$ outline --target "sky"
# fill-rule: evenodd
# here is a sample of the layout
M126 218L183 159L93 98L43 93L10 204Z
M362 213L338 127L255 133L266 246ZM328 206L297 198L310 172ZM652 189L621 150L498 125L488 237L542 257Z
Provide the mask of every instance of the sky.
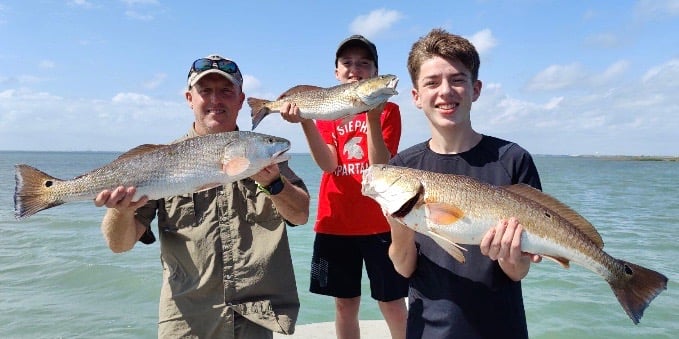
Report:
M167 143L187 133L194 117L184 98L188 70L193 60L214 53L236 60L244 74L245 96L272 99L298 83L326 87L339 84L334 75L334 57L338 42L352 34L361 34L372 40L378 47L380 74L397 74L399 94L389 99L400 106L403 128L400 150L428 139L430 132L425 115L412 104L412 85L405 65L411 45L435 27L469 38L481 55L482 93L470 112L473 126L478 132L514 141L533 154L574 155L679 155L679 0L609 1L486 0L470 1L258 1L66 0L0 1L0 150L91 151L123 151L145 143ZM275 114L265 118L255 131L289 138L294 153L309 152L300 125L287 123ZM237 121L242 130L251 130L250 108L245 103Z

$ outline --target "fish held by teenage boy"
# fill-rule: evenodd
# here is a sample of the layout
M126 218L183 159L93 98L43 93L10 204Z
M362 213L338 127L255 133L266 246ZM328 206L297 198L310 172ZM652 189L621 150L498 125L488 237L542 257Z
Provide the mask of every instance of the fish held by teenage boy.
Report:
M625 312L637 325L649 303L666 288L668 279L660 273L613 257L603 251L603 240L592 224L576 212L556 199L527 185L494 186L486 184L467 176L437 173L387 165L372 165L363 172L362 193L378 202L384 212L415 231L428 236L458 261L464 262L464 255L459 244L478 245L487 231L496 225L500 219L516 217L524 228L521 237L521 251L552 259L567 269L571 261L598 274L607 281Z
M293 87L285 92L276 100L272 101L250 97L246 100L251 108L252 126L253 131L264 117L273 112L279 112L286 103L295 103L299 109L301 118L323 120L334 120L347 117L372 109L385 102L392 96L399 93L395 90L399 79L394 75L382 75L355 82L347 83L327 88L308 85L301 85Z
M102 190L112 190L119 186L135 186L137 190L132 200L137 200L143 196L153 199L196 192L243 179L257 173L266 166L288 160L289 156L285 153L290 147L290 142L283 138L247 131L235 131L200 136L165 145L141 145L126 152L110 163L70 180L58 179L30 166L23 164L16 165L16 183L14 199L16 219L23 219L45 209L76 201L93 200Z

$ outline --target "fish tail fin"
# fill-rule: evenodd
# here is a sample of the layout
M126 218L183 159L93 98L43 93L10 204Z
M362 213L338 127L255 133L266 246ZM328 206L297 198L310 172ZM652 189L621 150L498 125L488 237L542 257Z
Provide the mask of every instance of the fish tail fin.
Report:
M63 204L65 202L59 199L55 199L53 194L51 194L50 189L55 183L62 181L28 165L19 164L15 166L15 179L16 183L14 196L15 212L15 218L19 220L30 216L40 211Z
M268 115L272 111L268 107L264 106L271 101L250 97L247 100L248 104L251 108L252 126L253 131L260 122L261 122L264 117Z
M618 300L625 311L636 325L643 315L644 310L646 309L654 298L667 288L667 277L660 273L622 260L618 260L623 266L624 271L622 276L609 282L612 289Z

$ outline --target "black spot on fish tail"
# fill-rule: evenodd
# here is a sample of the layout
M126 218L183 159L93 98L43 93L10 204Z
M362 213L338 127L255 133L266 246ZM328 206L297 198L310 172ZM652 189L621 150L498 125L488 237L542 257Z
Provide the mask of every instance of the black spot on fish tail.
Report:
M634 324L638 324L645 310L654 298L667 288L668 278L660 273L619 259L619 262L622 266L621 272L613 275L613 279L608 282L621 305Z
M63 201L50 195L50 188L57 182L62 180L53 177L39 170L27 165L20 164L15 166L15 179L16 183L14 196L15 214L15 218L19 220L26 218L40 211L63 204Z

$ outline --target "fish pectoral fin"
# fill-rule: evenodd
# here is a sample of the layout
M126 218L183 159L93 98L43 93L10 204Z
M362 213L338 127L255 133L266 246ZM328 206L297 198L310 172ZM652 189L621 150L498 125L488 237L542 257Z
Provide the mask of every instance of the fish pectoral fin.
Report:
M427 218L431 220L434 224L443 225L449 225L459 220L464 216L464 212L456 206L444 203L426 203L427 213Z
M560 257L550 256L546 255L542 255L543 257L553 261L560 265L561 266L566 269L570 268L570 262L568 259Z
M433 240L450 255L458 261L458 262L463 263L465 262L465 258L462 251L467 251L466 249L455 243L436 233L436 231L429 229L428 234L432 240Z
M222 172L230 176L234 176L238 175L242 173L248 169L250 165L250 160L246 158L242 157L238 157L222 161Z

